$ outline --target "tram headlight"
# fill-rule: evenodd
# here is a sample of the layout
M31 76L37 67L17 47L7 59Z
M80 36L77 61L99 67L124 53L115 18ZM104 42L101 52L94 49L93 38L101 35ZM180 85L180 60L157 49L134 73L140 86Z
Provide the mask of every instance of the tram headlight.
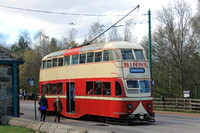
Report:
M130 109L132 109L132 104L127 104L127 108Z
M148 109L151 109L152 105L151 103L148 103L147 106Z

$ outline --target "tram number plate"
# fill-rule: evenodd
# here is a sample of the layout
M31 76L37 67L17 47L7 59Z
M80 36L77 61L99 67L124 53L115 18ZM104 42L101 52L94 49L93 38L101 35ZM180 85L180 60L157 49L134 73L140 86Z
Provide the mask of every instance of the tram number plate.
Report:
M145 73L145 69L143 68L130 68L130 73Z

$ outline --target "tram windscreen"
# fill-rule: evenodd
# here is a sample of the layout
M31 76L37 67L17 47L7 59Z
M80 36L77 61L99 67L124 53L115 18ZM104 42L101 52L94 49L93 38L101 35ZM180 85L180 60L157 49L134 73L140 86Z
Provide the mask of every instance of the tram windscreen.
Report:
M133 56L132 49L121 49L121 52L123 60L134 60Z
M145 93L150 92L150 90L149 81L147 80L141 80L140 82L139 80L140 87L140 91L141 93Z
M127 80L127 84L128 88L139 88L138 81L136 80Z
M134 50L135 56L137 61L138 60L144 60L144 58L142 50Z

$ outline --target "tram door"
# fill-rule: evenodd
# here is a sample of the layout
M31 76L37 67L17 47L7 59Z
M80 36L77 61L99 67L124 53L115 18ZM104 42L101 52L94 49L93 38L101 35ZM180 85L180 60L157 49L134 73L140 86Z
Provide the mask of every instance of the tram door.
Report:
M67 109L67 113L75 113L75 83L73 82L68 82L66 83L67 89L66 97L67 103L66 101L67 105L66 107L67 107L66 111Z

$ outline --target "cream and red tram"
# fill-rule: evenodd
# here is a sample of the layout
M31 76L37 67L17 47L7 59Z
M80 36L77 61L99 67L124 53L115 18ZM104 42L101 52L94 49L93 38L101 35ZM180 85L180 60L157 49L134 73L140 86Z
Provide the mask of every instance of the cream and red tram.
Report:
M53 102L58 95L60 97L63 105L63 111L60 113L64 116L74 118L79 118L86 115L93 116L97 116L105 118L112 118L132 120L147 120L149 121L154 120L153 101L151 90L151 82L148 62L143 47L129 42L109 42L111 43L89 45L55 52L45 56L42 60L42 64L40 74L39 88L40 88L39 94L45 93L48 100L49 106L48 111L54 111Z

